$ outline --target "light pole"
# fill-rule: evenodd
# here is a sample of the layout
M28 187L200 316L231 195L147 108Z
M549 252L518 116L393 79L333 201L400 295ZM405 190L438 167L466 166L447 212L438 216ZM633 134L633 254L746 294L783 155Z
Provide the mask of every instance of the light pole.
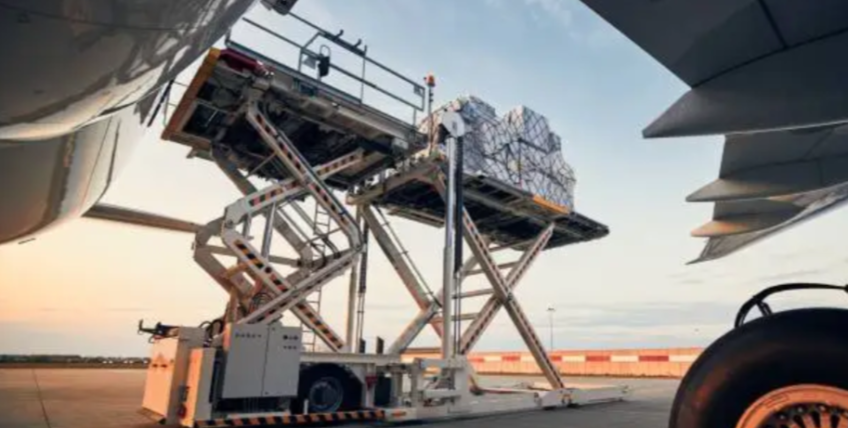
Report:
M549 315L549 322L550 348L549 352L552 352L554 348L553 321L553 315L555 311L555 307L549 307L548 306L547 311Z

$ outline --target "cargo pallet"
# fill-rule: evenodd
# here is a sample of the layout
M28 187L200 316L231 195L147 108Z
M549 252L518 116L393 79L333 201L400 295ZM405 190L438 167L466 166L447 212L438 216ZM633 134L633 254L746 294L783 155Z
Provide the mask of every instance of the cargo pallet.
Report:
M420 85L367 56L366 50L289 12L289 17L313 28L316 35L303 46L249 19L245 22L299 49L298 67L286 66L227 37L224 49L209 52L174 111L161 137L190 147L190 157L214 162L244 196L226 207L222 216L199 228L194 239L194 259L230 297L224 317L204 327L159 326L152 330L154 341L143 406L144 412L160 422L199 426L333 423L368 420L395 422L546 408L624 399L627 387L611 387L585 391L567 387L514 295L515 287L543 250L604 237L608 228L571 210L495 180L461 173L461 155L462 123L448 130L449 112L443 115L440 133L421 133L415 123L432 98L432 80ZM466 357L500 310L506 311L550 384L546 390L487 390L479 386ZM420 310L385 353L366 354L361 345L369 237L374 237ZM431 291L383 212L445 229L446 244L444 285L438 294ZM350 271L351 275L346 327L343 336L322 318L317 295L324 285ZM411 123L388 114L321 80L329 72L341 74L408 107L412 113ZM342 367L354 386L340 391L356 397L355 409L341 409L332 385L319 392L302 390L310 377L309 367ZM428 324L442 340L442 358L403 362L400 356ZM350 72L310 47L319 38L363 60L362 75ZM412 102L365 79L365 64L384 70L411 88ZM457 313L462 299L488 298L479 313ZM464 278L484 274L490 287L462 291ZM508 249L521 252L514 262L497 264L492 253ZM304 334L309 334L329 352L303 352ZM273 238L282 238L296 256L273 255ZM303 327L283 327L278 321L286 313L294 314ZM254 231L253 220L264 216L264 229ZM462 260L462 238L473 254ZM311 65L320 70L317 78L306 74ZM432 148L438 144L448 147L448 156ZM272 183L257 190L255 178ZM440 375L428 381L432 369ZM347 193L343 202L335 194Z

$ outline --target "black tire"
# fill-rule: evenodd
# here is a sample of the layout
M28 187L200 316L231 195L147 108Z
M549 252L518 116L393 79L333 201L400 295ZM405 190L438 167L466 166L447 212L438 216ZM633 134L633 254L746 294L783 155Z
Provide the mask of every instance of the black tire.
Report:
M301 373L298 388L298 396L292 404L292 413L303 413L306 399L308 402L308 413L330 413L340 411L358 410L361 404L361 384L355 376L342 367L334 364L317 364L309 366L305 366Z
M837 309L821 309L817 308L786 311L752 321L726 334L707 348L692 366L682 381L675 398L669 424L669 428L734 428L748 407L765 394L783 387L802 384L816 384L848 390L848 311Z

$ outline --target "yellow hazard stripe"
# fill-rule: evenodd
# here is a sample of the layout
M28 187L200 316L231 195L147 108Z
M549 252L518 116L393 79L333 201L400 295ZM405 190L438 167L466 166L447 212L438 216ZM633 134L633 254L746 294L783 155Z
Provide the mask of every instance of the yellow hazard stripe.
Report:
M162 133L161 138L164 140L170 140L173 135L179 131L179 127L202 86L207 80L212 73L216 65L221 51L215 48L211 48L185 92L177 107L172 114L171 118Z
M197 428L214 428L234 426L253 426L276 425L312 425L355 420L382 420L385 416L384 410L363 410L361 411L354 411L330 413L325 413L273 416L239 418L221 419L217 419L202 421L197 421L194 426Z

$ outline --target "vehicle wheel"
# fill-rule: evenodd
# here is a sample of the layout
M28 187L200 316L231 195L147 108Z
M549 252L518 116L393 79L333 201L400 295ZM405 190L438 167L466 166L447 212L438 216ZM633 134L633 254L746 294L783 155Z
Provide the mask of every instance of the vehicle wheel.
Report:
M301 374L298 389L298 396L293 405L292 412L302 414L308 400L308 413L328 413L358 409L360 404L361 391L359 382L347 371L339 366L331 364L319 364L312 366L306 367Z
M848 311L837 309L803 309L782 312L750 322L726 334L706 349L686 374L675 397L669 424L669 428L837 428L848 427Z

